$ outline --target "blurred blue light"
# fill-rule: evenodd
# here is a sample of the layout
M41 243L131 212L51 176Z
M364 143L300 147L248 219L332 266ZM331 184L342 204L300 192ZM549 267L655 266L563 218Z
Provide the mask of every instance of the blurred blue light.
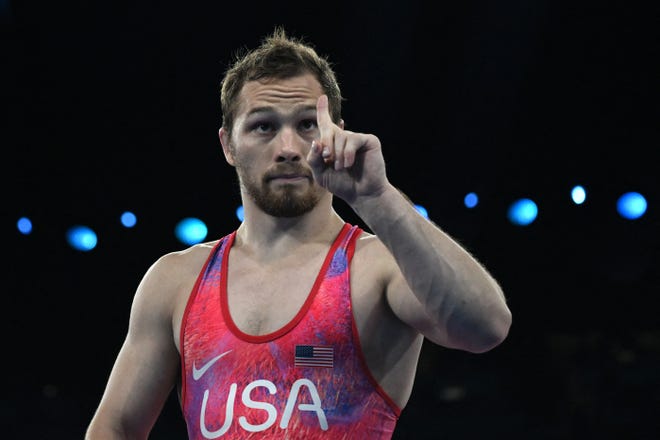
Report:
M472 192L469 192L464 198L464 203L467 208L474 208L478 203L478 197L476 193Z
M577 185L572 189L571 193L571 197L574 203L579 205L580 204L584 203L586 199L586 192L583 186Z
M511 223L516 225L525 226L530 224L536 219L538 212L537 205L531 199L523 198L512 203L509 208L507 216Z
M238 219L238 220L242 222L244 219L244 209L242 205L236 209L236 215Z
M121 215L121 221L122 225L128 228L130 228L134 227L137 221L136 215L131 212L127 211Z
M81 251L89 251L95 248L97 244L97 235L91 228L84 226L72 226L67 232L66 237L70 246L75 249Z
M617 210L620 216L626 219L637 219L645 214L647 207L647 203L644 196L637 192L627 192L620 196L617 202Z
M415 204L414 206L415 208L423 217L428 219L428 214L427 210L423 206Z
M26 217L21 217L17 222L17 227L20 233L27 235L31 233L32 231L32 223L30 219Z
M181 220L175 227L175 234L178 240L187 245L193 245L199 243L206 238L208 232L207 227L204 222L197 218L189 217Z

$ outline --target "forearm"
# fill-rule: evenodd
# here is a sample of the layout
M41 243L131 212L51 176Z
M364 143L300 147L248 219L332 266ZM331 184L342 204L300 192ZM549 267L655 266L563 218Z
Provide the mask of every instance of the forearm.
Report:
M386 246L394 257L410 289L424 307L427 314L445 329L450 338L455 334L457 339L463 339L458 345L464 345L472 351L482 351L479 346L489 347L498 343L506 335L511 317L499 285L481 264L453 239L434 224L419 214L410 201L393 186L389 185L379 196L357 199L352 205L353 209ZM475 342L470 341L464 335L474 335Z

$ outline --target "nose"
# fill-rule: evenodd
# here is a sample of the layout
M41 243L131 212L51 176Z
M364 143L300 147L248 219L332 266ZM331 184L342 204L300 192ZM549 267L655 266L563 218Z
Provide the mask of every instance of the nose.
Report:
M296 130L286 127L281 129L279 134L276 162L297 162L301 160L304 154L303 150L305 147L305 142L298 134Z

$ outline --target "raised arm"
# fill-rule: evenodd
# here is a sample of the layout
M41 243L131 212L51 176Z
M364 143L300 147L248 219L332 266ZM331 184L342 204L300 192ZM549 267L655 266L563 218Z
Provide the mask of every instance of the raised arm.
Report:
M172 272L168 268L171 264L172 256L165 256L160 259L149 269L138 287L131 309L127 335L113 367L100 403L86 432L85 440L146 439L176 382L179 365L179 357L173 337L172 324L172 312L176 295L175 288L176 284L171 282Z
M431 341L449 347L475 352L484 352L500 344L506 338L511 322L511 315L499 285L481 264L453 239L430 221L421 216L399 191L390 186L385 192L370 198L361 198L351 205L394 257L401 273L393 273L387 292L388 302L399 317L413 325ZM410 293L414 294L417 301L411 301Z
M317 182L347 202L374 233L387 249L396 263L391 265L388 285L386 291L388 303L398 317L421 332L426 338L440 345L475 352L484 352L500 344L506 338L511 322L511 314L500 286L477 260L439 227L419 214L409 200L387 180L380 141L374 135L348 132L331 121L325 96L320 96L317 105L317 119L320 135L311 148L308 158Z

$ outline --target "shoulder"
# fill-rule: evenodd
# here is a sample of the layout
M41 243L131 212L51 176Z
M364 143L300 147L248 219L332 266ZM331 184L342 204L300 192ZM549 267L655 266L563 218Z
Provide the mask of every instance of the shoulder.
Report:
M208 242L197 244L183 250L170 252L159 257L151 266L147 272L147 276L152 276L163 279L170 282L175 282L193 273L197 274L208 258L211 252L218 242L218 240Z
M154 310L160 310L166 314L170 314L182 300L191 290L210 253L219 241L211 241L194 245L185 249L164 254L154 261L145 273L139 284L135 297L135 305L139 307Z
M374 279L379 279L382 281L387 281L399 271L398 266L390 252L378 236L366 231L362 232L356 241L355 254L353 261L354 268Z
M382 241L375 235L367 231L362 230L356 241L356 254L360 253L361 257L372 257L377 261L391 259L391 254Z

